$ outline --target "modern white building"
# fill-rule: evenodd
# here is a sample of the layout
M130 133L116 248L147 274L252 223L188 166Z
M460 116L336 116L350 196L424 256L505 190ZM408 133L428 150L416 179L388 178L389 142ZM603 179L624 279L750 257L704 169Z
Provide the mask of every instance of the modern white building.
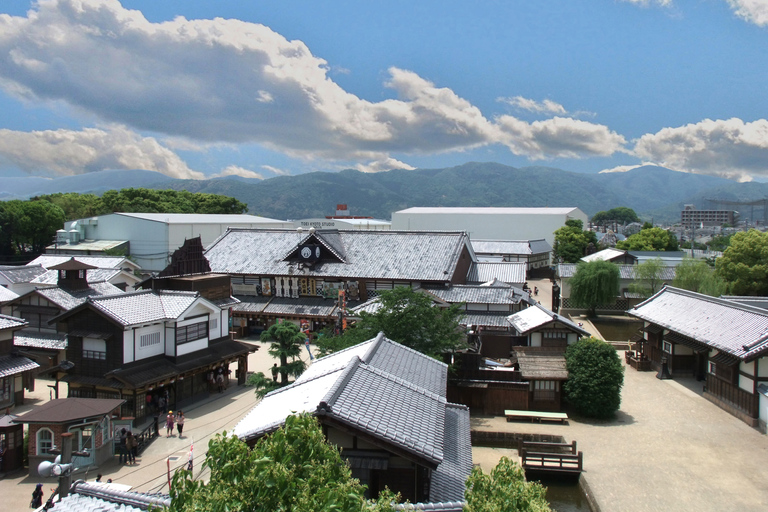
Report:
M127 247L128 254L145 271L161 271L168 265L171 254L182 245L186 239L200 237L205 247L227 231L228 227L245 228L293 228L293 223L285 221L250 215L220 214L121 213L114 213L67 222L60 232L56 243L45 250L49 254L63 254L78 255L103 254L90 248L96 241L102 243L109 241L117 243L112 245Z
M391 230L391 221L369 218L356 218L350 217L348 218L312 218L297 220L293 222L293 227L306 229L313 228L317 229L360 230Z
M472 240L530 240L545 239L550 245L554 244L554 232L571 219L581 220L586 227L588 219L587 215L577 207L550 208L546 207L537 208L501 207L414 207L392 213L392 230L439 230L466 231Z

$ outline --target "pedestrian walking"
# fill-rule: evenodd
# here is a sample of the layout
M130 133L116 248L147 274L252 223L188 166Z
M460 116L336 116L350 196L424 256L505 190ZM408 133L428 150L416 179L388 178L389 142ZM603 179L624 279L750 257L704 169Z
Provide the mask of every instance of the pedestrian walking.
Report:
M169 411L166 418L166 437L170 437L173 436L175 416L173 415L173 411Z
M120 432L120 435L118 443L119 463L122 464L126 462L128 455L126 442L127 436L127 430L123 427Z
M185 421L185 417L184 416L183 411L179 410L175 418L177 431L178 431L178 436L180 440L182 437L183 429Z
M277 363L274 363L273 367L271 368L272 376L274 382L277 382L278 378L278 370Z
M32 494L32 499L30 503L30 508L34 508L34 509L38 508L42 506L42 500L44 494L42 490L43 484L38 482L35 489Z
M137 451L138 445L138 440L130 430L126 436L127 459L129 464L135 464L136 460Z
M225 386L224 376L223 373L219 373L216 378L216 380L218 388L219 393L223 393Z

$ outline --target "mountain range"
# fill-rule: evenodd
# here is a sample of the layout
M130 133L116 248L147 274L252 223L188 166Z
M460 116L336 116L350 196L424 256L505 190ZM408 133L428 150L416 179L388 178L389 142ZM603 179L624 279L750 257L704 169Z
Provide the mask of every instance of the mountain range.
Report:
M316 172L292 176L282 176L263 180L234 177L200 180L178 180L153 171L105 171L53 179L34 177L2 179L0 199L27 198L37 195L59 192L102 193L106 190L134 187L182 190L231 196L249 205L249 213L283 220L334 215L336 203L348 204L350 214L390 220L392 212L413 206L480 207L578 207L589 215L618 206L632 207L642 218L662 222L676 222L685 203L701 209L717 208L708 199L714 198L745 201L759 200L768 196L768 183L737 183L723 178L677 172L662 167L646 166L619 173L584 174L547 167L511 167L496 163L472 163L440 169L398 170L372 174L351 170L336 172Z

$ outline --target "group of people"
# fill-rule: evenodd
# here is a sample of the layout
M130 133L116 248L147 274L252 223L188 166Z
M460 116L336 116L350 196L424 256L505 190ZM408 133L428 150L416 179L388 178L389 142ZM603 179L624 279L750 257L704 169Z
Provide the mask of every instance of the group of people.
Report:
M169 411L166 417L166 437L173 437L174 426L175 424L178 433L178 437L181 439L182 437L185 418L183 411L180 410L174 415L173 411Z
M208 383L209 388L209 392L212 392L215 388L219 393L223 393L227 386L231 370L227 369L226 376L223 367L219 367L215 372L212 370L206 375L206 379Z
M170 396L167 388L155 393L146 393L146 401L147 411L151 412L155 412L159 414L165 414L168 409L170 402Z
M118 445L119 459L119 463L135 464L138 448L138 438L130 431L125 428L122 428Z

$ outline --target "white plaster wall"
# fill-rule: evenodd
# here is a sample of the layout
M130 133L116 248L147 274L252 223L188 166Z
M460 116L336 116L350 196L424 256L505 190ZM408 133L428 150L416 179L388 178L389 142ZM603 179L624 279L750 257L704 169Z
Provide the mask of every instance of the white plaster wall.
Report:
M754 393L754 382L751 378L740 375L739 378L739 386L741 389L750 393Z
M209 338L204 338L179 345L176 346L176 355L180 356L204 349L208 347Z
M541 346L542 338L542 334L540 333L532 333L530 336L530 346L535 347L539 347Z
M149 326L130 330L125 332L125 348L124 355L126 363L140 360L159 355L164 353L165 344L164 335L164 328L163 324L154 324ZM141 336L159 331L161 340L160 344L143 347L139 347Z
M756 360L758 371L758 377L768 377L768 358L763 357Z
M755 368L755 364L754 361L748 362L749 363L742 361L741 362L739 366L739 370L750 375L754 375Z

